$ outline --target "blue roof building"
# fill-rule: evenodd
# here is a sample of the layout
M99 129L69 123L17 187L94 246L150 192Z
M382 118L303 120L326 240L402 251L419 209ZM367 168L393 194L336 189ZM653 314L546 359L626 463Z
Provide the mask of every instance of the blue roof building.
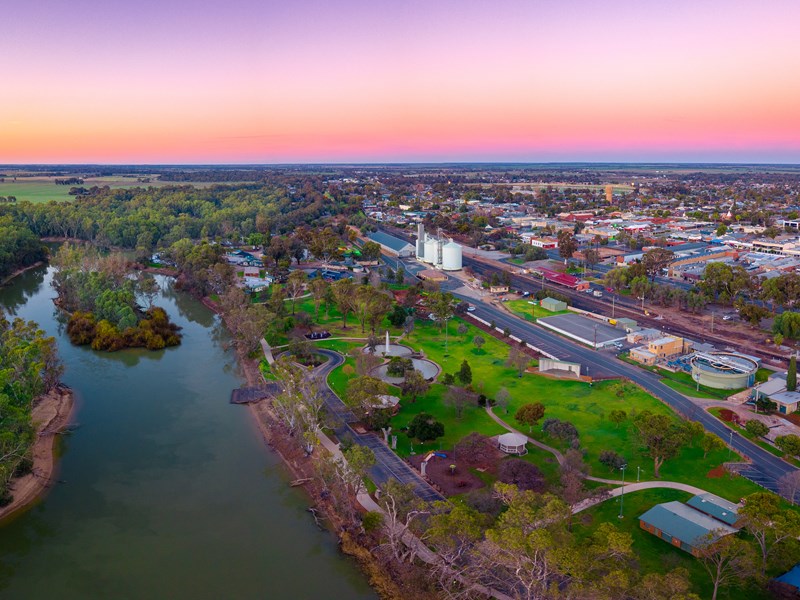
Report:
M648 532L689 553L697 555L701 546L706 543L736 532L735 528L693 508L681 502L675 501L656 505L639 517L640 527Z

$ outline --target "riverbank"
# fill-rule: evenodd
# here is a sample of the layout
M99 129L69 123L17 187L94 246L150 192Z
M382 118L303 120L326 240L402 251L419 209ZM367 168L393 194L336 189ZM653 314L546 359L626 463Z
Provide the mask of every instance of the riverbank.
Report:
M40 498L54 483L57 459L54 452L56 436L67 427L71 419L74 406L74 393L70 388L60 385L47 394L37 399L32 411L32 419L36 426L36 439L32 448L33 464L31 471L26 475L13 479L10 486L13 496L12 502L0 509L0 519L3 519L29 506Z
M38 261L31 265L18 269L7 276L0 282L0 287L6 284L18 276L28 271L37 268L45 263L42 261Z

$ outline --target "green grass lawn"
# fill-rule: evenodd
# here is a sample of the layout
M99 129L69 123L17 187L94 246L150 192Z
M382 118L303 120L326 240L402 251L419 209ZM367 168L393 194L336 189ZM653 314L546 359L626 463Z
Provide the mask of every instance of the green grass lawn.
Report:
M576 515L575 536L588 537L597 525L606 522L611 522L621 530L630 534L633 540L633 551L637 558L641 573L656 572L660 573L680 567L688 570L693 590L702 598L710 598L712 587L710 577L699 561L687 553L648 533L639 527L638 517L656 504L672 501L686 501L692 496L688 493L669 489L656 489L629 493L623 496L623 518L619 520L620 502L618 498L606 501ZM718 600L732 600L742 598L757 600L769 598L766 593L753 586L745 589L737 588L722 589L718 595Z
M757 370L755 375L755 379L756 383L766 382L774 372L774 371L762 367Z
M536 304L537 305L530 304L528 299L519 299L504 303L509 310L515 314L529 321L533 322L538 318L547 317L567 313L570 311L549 311Z

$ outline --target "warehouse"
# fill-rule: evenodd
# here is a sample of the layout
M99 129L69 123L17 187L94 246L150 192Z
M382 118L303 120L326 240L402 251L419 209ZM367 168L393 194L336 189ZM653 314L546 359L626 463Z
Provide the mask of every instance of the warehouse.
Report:
M603 322L595 320L576 314L564 314L536 319L537 323L572 339L596 348L600 348L625 339L626 335L625 331L608 325Z

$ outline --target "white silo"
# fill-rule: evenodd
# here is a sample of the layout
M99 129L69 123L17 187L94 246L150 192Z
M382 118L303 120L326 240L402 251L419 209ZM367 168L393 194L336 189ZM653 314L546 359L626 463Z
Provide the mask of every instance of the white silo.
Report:
M442 269L448 271L456 271L462 269L462 247L458 244L451 240L443 246L442 253Z
M419 225L418 223L418 228L416 244L416 256L417 260L424 260L425 254L425 250L424 246L425 242L425 235L424 226L421 222Z
M427 237L424 246L424 256L422 260L427 263L435 264L438 254L438 242L435 238L431 237Z

